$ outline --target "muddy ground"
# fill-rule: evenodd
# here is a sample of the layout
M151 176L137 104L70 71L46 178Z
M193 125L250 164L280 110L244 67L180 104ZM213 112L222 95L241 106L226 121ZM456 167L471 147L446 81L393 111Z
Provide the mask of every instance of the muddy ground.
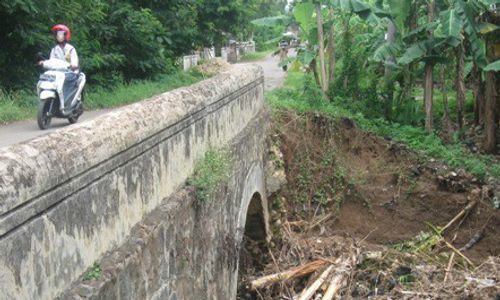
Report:
M361 299L371 298L442 299L500 299L500 212L492 207L492 198L498 195L498 185L493 181L486 183L460 170L450 169L445 165L409 150L405 146L388 139L359 130L353 121L346 119L336 120L317 114L299 115L293 112L283 111L275 114L271 142L273 151L270 156L278 173L280 168L284 170L287 184L270 198L273 229L273 239L270 245L248 240L241 256L239 299L292 299L323 272L323 268L310 275L255 290L250 288L251 281L262 276L279 272L319 259L333 261L348 252L359 252L357 263L348 273L347 283L340 291L341 297ZM470 203L477 203L443 232L439 231ZM320 300L328 285L325 283L315 296ZM448 269L451 253L455 256ZM449 268L446 282L443 280Z

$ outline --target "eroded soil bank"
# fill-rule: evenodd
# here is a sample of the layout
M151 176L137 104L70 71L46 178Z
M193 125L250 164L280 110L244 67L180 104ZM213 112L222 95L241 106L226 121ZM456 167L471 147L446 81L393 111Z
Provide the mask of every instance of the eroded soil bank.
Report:
M337 295L362 299L369 297L381 298L482 299L500 299L500 212L493 208L492 202L499 192L498 183L481 181L461 170L453 170L438 162L415 153L398 143L359 130L353 121L346 119L336 120L317 114L299 115L293 112L283 111L275 114L273 119L272 148L271 158L279 175L281 167L288 183L270 198L274 237L269 246L247 239L241 254L239 299L294 299L324 273L327 265L318 268L313 273L290 280L282 280L258 289L251 289L252 281L265 275L277 273L318 260L325 260L338 269L338 260L347 253L355 253L357 260L352 268L342 271L348 276ZM311 299L322 299L335 272L331 272ZM456 219L458 214L468 206L472 208Z

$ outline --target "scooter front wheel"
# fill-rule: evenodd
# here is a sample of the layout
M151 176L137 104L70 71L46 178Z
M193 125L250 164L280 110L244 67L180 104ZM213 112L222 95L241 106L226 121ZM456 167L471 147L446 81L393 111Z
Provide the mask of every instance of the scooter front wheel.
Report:
M51 120L50 112L51 100L46 100L48 101L43 101L39 103L38 110L37 119L38 125L41 130L45 130L46 129L50 126Z

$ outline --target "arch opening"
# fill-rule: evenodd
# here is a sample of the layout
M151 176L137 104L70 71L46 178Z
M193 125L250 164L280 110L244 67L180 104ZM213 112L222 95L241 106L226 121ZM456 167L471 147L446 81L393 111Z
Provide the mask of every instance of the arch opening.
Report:
M265 241L267 237L266 224L264 213L265 215L262 198L259 193L254 193L248 206L246 219L244 232L244 236L252 240L257 241Z
M245 225L241 244L238 267L238 278L237 299L257 299L253 291L248 290L247 281L247 274L248 270L263 270L263 260L268 252L268 244L267 242L270 237L267 232L266 221L267 221L266 216L265 203L258 192L253 194L246 212Z

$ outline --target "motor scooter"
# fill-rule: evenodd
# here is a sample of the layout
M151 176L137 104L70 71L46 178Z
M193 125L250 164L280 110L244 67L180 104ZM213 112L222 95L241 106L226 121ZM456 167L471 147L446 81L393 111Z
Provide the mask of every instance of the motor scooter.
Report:
M40 75L37 87L37 92L39 100L37 119L38 125L41 130L47 129L50 125L52 118L67 118L70 124L74 124L83 113L84 89L86 79L85 74L81 72L73 74L70 70L70 64L65 61L57 59L43 60L43 68L47 70ZM64 109L60 101L61 96L64 100ZM63 95L58 94L62 89ZM64 81L66 76L68 76L68 80Z

